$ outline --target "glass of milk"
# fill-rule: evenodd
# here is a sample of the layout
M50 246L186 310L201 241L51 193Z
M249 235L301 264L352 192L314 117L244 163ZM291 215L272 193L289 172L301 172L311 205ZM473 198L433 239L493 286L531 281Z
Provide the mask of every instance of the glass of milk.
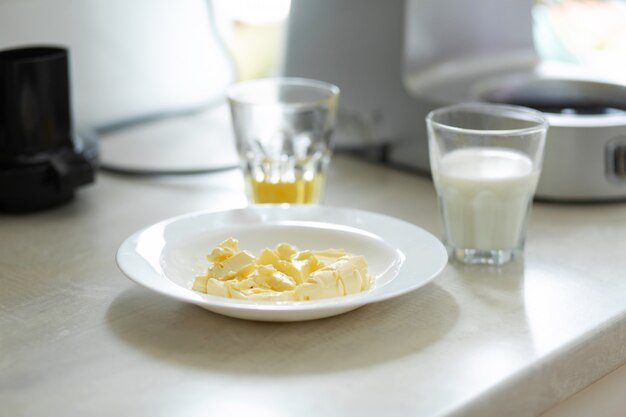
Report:
M499 265L506 263L523 252L526 235L527 223L534 194L540 174L548 122L541 112L518 106L478 103L465 103L433 110L426 118L429 138L429 149L431 169L438 196L444 231L444 241L448 248L451 257L465 263Z

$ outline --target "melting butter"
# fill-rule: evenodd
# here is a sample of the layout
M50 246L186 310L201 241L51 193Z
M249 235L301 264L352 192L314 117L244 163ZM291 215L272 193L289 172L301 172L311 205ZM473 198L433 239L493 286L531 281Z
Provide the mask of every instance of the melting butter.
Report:
M343 296L360 292L369 289L373 283L373 278L368 272L368 266L364 257L347 253L342 249L329 249L320 251L300 250L294 246L283 242L273 249L265 248L256 256L245 250L239 250L239 243L235 238L229 238L213 249L207 258L210 264L206 274L196 277L192 289L199 292L228 298L264 301L305 301Z

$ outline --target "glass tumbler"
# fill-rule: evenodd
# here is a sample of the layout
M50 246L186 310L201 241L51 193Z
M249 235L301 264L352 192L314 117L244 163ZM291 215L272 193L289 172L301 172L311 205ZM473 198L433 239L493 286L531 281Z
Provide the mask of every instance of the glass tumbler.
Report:
M297 78L270 78L243 82L233 86L227 91L237 148L245 178L248 200L253 203L319 204L323 199L326 175L332 152L331 138L335 126L339 93L339 87L320 81Z
M430 113L427 118L430 163L444 228L444 241L452 258L467 263L499 265L504 264L523 252L529 213L540 174L548 123L542 112L518 106L476 103L466 103L438 109Z

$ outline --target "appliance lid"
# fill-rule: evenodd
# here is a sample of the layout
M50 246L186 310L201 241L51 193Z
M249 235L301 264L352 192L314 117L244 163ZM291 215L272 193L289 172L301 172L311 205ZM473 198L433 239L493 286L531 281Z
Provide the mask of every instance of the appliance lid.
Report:
M626 125L626 85L622 84L585 79L574 79L545 77L530 73L522 74L518 73L503 77L487 79L474 85L470 90L470 99L498 103L519 105L536 109L546 113L552 126L589 127L621 126Z

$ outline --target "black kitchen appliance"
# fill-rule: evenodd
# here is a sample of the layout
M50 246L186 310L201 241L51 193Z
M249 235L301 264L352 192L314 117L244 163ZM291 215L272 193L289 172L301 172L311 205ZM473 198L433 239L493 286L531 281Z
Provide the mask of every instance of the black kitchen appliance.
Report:
M68 201L73 197L76 188L94 181L94 161L78 148L72 126L71 114L68 52L64 47L34 46L0 51L0 212L20 212L37 210L55 206Z

